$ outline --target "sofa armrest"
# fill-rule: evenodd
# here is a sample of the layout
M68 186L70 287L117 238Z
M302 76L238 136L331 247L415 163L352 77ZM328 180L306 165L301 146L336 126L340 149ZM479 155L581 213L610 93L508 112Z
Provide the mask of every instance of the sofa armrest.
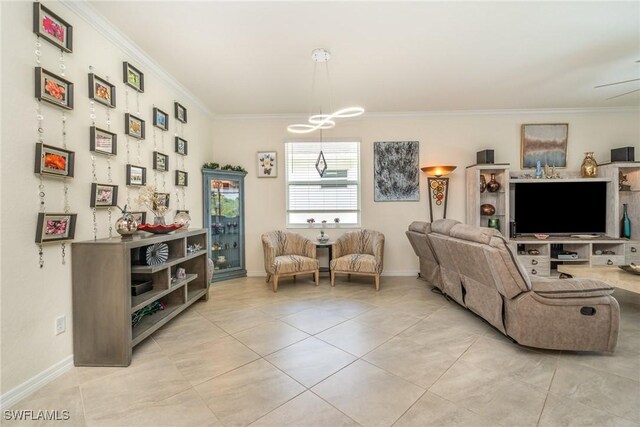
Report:
M263 237L262 242L263 243L264 261L265 271L269 274L273 274L274 272L273 268L273 264L277 255L276 253L276 249L271 242L267 239Z
M307 239L305 239L304 244L304 256L311 258L316 258L316 246L311 240Z
M538 278L532 282L532 291L543 297L552 299L573 298L587 298L611 295L615 288L604 282L599 280L582 278L566 279L542 279Z

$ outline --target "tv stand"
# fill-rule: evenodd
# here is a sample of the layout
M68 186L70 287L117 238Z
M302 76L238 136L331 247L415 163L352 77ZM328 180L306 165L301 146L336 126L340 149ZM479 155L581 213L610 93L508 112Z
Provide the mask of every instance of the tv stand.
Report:
M601 235L597 234L572 234L568 237L582 239L596 239L602 237Z

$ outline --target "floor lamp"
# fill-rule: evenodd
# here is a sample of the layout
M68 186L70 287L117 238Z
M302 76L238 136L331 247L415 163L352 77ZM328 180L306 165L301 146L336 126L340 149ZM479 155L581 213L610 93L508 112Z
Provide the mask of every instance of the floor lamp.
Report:
M420 169L428 175L429 208L430 218L430 222L433 222L433 202L438 206L444 205L443 218L446 218L447 203L449 182L449 177L444 177L456 169L456 166L427 166Z

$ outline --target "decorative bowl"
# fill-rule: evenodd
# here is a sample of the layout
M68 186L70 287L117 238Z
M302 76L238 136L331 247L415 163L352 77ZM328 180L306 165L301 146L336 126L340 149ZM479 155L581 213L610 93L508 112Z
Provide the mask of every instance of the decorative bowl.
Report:
M138 230L149 232L155 234L166 234L181 228L183 225L175 224L162 225L160 224L142 224L138 226Z
M547 234L534 234L534 236L536 239L543 240L547 239L550 236Z

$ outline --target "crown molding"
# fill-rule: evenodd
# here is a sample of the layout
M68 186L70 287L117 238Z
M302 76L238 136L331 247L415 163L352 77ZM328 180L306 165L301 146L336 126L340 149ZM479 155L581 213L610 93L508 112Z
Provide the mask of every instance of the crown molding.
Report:
M497 109L473 110L420 111L394 112L366 112L359 118L413 118L447 116L471 116L494 115L514 115L537 114L591 114L614 113L626 113L635 112L640 113L640 107L631 106L633 107L607 107L561 108L519 109ZM214 114L214 120L296 120L309 118L308 114L285 113L281 114Z
M184 86L172 75L168 72L157 62L90 4L85 0L60 0L62 4L82 18L92 27L114 44L124 51L126 55L146 70L150 70L166 83L177 91L211 118L215 116L208 106L201 100Z

